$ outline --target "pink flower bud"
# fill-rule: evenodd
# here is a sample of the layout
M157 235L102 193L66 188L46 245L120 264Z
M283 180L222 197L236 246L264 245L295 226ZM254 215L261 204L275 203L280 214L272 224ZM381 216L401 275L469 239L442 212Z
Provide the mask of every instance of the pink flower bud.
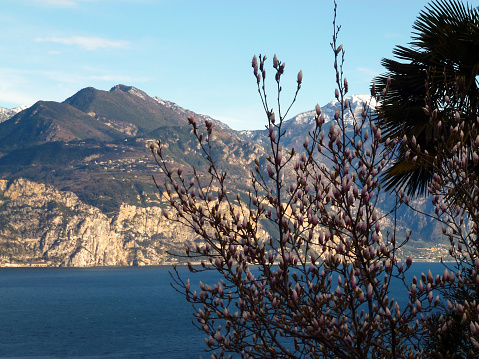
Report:
M276 157L276 162L279 166L281 164L282 160L282 154L280 153L278 153Z
M272 133L274 132L274 128L272 124L269 126L268 132L269 130L269 135L271 138Z
M278 68L279 62L277 58L276 54L274 54L273 61L273 66L276 70Z
M470 328L471 332L473 335L477 333L476 332L477 330L475 325L474 322L471 321L470 324Z
M273 175L273 171L271 167L269 165L267 171L269 176L272 177Z
M422 311L422 303L418 300L417 299L415 304L416 304L417 311L420 312Z
M318 103L315 108L316 112L316 115L319 116L321 115L321 109Z
M367 289L367 296L368 300L371 300L373 291L373 288L371 283L369 283Z
M302 82L303 76L302 70L300 70L297 76L297 82L299 86Z
M304 148L308 148L309 144L309 139L310 138L306 137L304 142L303 145Z
M273 125L275 122L275 116L274 112L271 112L269 118L269 119Z

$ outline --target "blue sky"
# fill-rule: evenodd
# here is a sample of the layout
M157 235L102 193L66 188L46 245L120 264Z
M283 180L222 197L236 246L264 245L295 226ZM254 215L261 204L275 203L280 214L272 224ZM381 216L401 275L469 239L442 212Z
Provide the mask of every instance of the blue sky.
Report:
M101 90L108 90L116 84L132 85L153 96L157 96L199 113L210 115L236 129L263 129L265 119L252 73L251 60L254 54L265 54L269 59L267 73L271 99L275 96L272 60L275 53L286 65L283 87L283 99L287 102L294 94L297 71L304 71L303 85L291 115L313 109L316 104L324 105L334 98L333 55L331 49L333 10L333 0L299 1L242 1L98 0L0 0L0 106L10 108L25 104L31 105L38 100L62 101L85 87L92 86ZM414 20L428 2L419 0L338 0L338 23L342 26L339 39L346 52L345 75L348 79L351 94L368 93L370 79L383 71L380 62L382 57L391 57L395 45L409 43Z

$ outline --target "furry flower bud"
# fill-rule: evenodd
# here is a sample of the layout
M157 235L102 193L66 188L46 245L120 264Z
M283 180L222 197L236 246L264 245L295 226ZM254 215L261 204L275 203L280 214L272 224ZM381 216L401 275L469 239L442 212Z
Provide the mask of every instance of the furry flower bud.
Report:
M274 112L271 112L269 118L272 124L276 123L275 122L275 116Z
M255 54L252 60L252 66L253 68L257 68L258 66L258 61L256 56Z
M303 76L302 70L300 70L297 76L297 82L299 86L302 82Z
M371 283L369 283L367 289L367 296L368 300L371 300L373 292L373 288Z

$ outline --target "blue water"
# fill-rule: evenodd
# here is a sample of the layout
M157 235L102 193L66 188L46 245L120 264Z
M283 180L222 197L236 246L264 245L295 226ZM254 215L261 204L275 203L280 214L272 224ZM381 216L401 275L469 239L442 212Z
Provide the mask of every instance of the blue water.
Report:
M69 358L199 358L205 346L203 334L192 325L192 306L170 286L171 279L168 273L171 267L141 267L74 269L68 268L0 269L0 357Z
M183 297L170 286L169 266L153 267L89 268L0 268L0 358L28 358L32 359L63 358L101 359L120 358L197 358L201 355L209 357L205 350L204 334L193 326L193 308ZM419 263L413 266L415 276L430 268L435 275L443 272L441 264ZM400 303L408 299L399 292L393 294ZM208 283L208 278L203 276L203 281ZM187 271L183 268L183 273L188 276Z

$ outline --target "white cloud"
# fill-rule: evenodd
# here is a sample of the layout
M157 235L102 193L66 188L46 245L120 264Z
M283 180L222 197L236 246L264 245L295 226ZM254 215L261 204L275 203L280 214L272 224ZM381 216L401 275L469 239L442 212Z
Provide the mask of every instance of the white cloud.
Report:
M90 51L92 50L112 48L110 49L120 49L129 47L129 42L127 41L118 40L116 41L98 37L93 37L73 36L71 37L50 37L36 38L35 41L38 42L50 42L62 44L67 45L76 45Z
M359 67L355 70L362 74L369 76L371 78L375 77L379 75L379 72L369 68Z
M24 94L19 92L13 91L10 89L5 89L7 90L0 89L0 106L3 107L12 108L17 107L22 105L26 105L30 106L35 103L38 99Z
M74 0L33 0L33 2L40 5L58 7L77 7L78 5L78 1Z
M53 7L74 8L78 7L83 3L98 2L102 1L106 2L106 1L114 3L118 2L135 3L146 3L154 1L155 2L159 0L24 0L27 2L35 4L40 6ZM19 0L14 0L17 1Z

